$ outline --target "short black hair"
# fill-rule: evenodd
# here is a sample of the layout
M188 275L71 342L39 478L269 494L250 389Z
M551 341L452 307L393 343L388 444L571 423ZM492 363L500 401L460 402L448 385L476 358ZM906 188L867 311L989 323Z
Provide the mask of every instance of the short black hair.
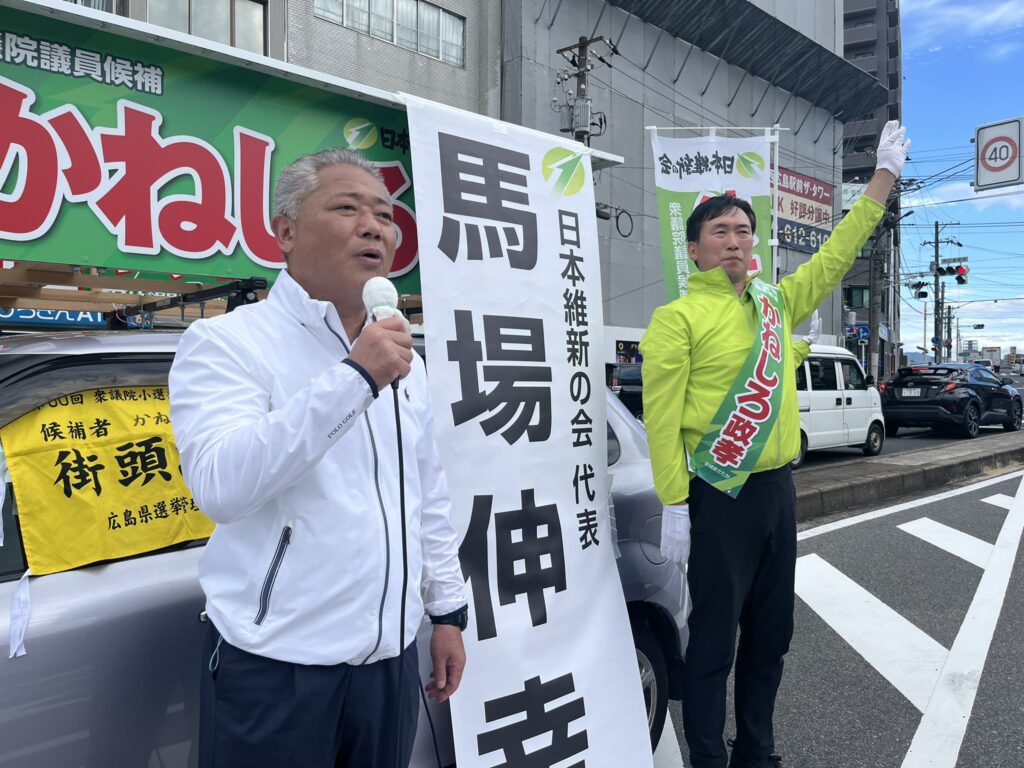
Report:
M719 217L733 209L738 209L744 212L749 218L752 231L756 229L756 217L750 204L743 199L728 195L719 195L706 200L695 208L688 219L686 227L687 241L697 243L699 239L702 226L705 222Z

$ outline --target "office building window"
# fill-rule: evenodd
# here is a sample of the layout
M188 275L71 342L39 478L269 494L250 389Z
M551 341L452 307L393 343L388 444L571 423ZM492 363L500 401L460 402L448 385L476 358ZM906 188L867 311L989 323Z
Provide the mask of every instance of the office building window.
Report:
M849 309L861 309L868 308L869 304L869 289L866 287L846 287L843 289L844 297L844 302Z
M259 54L265 54L266 28L266 0L148 0L148 21L153 24L178 31L189 33L217 42L237 47Z
M465 65L465 19L423 0L314 0L314 11L316 15L405 48L459 67Z
M87 8L124 16L128 16L127 0L65 0L68 2Z

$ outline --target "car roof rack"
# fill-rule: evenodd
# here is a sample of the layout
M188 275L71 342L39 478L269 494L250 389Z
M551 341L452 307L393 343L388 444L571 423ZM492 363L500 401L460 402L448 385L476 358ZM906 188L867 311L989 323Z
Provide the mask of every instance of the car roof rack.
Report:
M214 299L227 298L227 313L240 306L257 302L260 298L258 292L267 288L267 279L260 277L250 277L213 286L209 288L176 295L137 305L128 305L105 313L109 330L116 330L153 327L153 315L157 312L181 307L181 321L185 322L185 306L192 304L199 304L201 312L206 302Z

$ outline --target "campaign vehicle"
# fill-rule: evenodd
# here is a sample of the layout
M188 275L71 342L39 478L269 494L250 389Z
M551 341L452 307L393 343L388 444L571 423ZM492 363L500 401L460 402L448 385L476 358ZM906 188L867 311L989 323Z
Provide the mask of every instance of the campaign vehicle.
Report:
M30 579L31 609L23 657L0 659L0 688L4 693L4 717L0 719L0 764L14 768L58 768L82 765L187 767L197 764L199 679L206 626L199 619L205 601L196 574L204 543L200 541ZM659 550L661 505L653 489L643 427L606 388L609 469L613 528L610 536L626 601L653 744L661 735L669 698L679 698L679 662L686 643L683 577L679 568L664 561ZM164 387L180 336L178 332L96 332L0 337L0 428L32 410L84 390L136 387ZM27 564L14 488L8 481L2 511L3 543L0 547L0 637L9 637L12 601ZM431 704L430 719L422 709L413 762L414 768L438 768L455 762L447 707ZM419 648L429 647L429 623L424 622ZM429 655L420 651L424 681L429 670Z
M868 456L878 455L883 448L885 436L885 423L879 393L870 377L866 376L856 357L845 348L823 345L812 345L809 358L796 369L797 393L800 414L801 436L800 453L792 463L795 468L803 464L807 451L812 450L846 447L858 447Z
M982 426L1001 425L1006 432L1020 430L1024 411L1021 394L1014 386L1011 378L999 379L985 367L974 363L945 363L925 367L901 368L894 379L882 386L882 401L888 435L895 435L901 427L912 426L954 430L967 439L977 437Z

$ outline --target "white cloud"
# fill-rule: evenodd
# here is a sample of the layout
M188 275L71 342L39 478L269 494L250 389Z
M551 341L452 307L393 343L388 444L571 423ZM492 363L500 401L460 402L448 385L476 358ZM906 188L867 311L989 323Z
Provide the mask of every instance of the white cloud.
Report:
M990 0L978 2L964 2L960 0L909 0L901 4L904 53L908 55L933 48L937 44L950 39L964 41L969 38L1006 35L1018 35L1014 31L1024 26L1024 4L1013 0Z
M1022 44L1015 41L1009 41L994 44L985 50L984 57L994 62L1000 62L1009 58L1022 49Z

